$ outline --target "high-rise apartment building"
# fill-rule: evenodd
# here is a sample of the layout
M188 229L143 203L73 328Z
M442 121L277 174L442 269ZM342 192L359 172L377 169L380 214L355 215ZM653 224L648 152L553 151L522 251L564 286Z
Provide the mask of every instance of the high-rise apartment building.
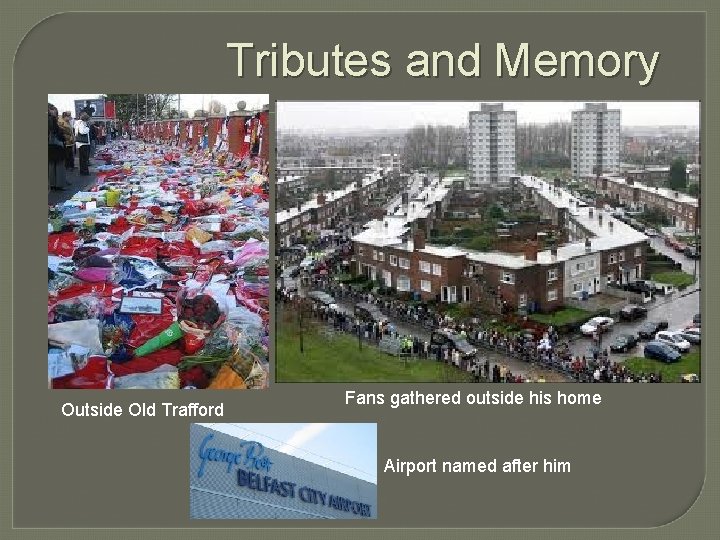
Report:
M621 118L621 111L617 109L608 109L606 103L586 103L584 109L572 111L572 140L571 165L573 177L577 178L593 176L598 174L618 172L620 164Z
M483 185L509 183L511 177L516 175L516 134L517 118L516 111L507 111L503 109L503 104L481 104L481 111L473 111L469 112L468 133L468 164L471 187L479 187Z

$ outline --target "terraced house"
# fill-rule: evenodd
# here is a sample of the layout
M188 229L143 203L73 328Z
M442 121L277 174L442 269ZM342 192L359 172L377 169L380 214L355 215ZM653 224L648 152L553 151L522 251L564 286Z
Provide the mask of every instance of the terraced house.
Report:
M482 252L451 246L434 246L426 243L425 227L419 225L412 212L390 216L368 223L364 231L353 237L356 272L402 292L412 293L419 298L449 303L474 302L498 310L524 309L530 312L548 312L563 306L566 299L601 293L611 284L630 282L644 277L648 238L629 226L612 218L601 210L586 205L566 191L539 178L521 177L517 185L523 196L534 201L544 216L562 225L568 232L569 242L562 245L542 245L536 240L527 242L522 253Z
M381 191L387 187L387 173L383 170L378 170L365 176L361 181L351 183L343 189L327 193L319 193L314 198L292 208L276 211L276 241L280 247L288 247L299 241L304 233L320 233L324 230L338 230L352 216L361 211L366 202L381 196Z
M586 181L588 187L605 197L613 200L616 205L622 205L631 210L644 211L655 208L664 214L669 224L675 227L691 232L700 227L699 202L697 198L688 195L668 188L647 185L636 181L630 176L625 177L613 176L604 176L597 178L591 178Z

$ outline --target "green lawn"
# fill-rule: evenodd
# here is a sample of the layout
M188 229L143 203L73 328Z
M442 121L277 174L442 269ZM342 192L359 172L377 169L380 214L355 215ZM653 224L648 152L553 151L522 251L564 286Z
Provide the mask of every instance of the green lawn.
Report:
M591 317L592 313L583 309L572 307L567 307L550 314L544 314L538 313L530 315L530 319L540 323L556 326L561 326L567 324L574 323L587 320Z
M666 284L670 284L678 288L688 286L694 283L695 280L692 275L686 273L681 271L673 271L669 272L664 272L652 274L651 279L653 281Z
M646 374L660 372L662 375L663 382L680 382L681 375L693 373L700 376L700 351L698 347L693 347L689 353L683 355L680 361L672 364L668 364L652 359L647 359L643 357L634 357L627 359L624 363L632 372L638 374L642 372Z
M278 325L276 333L276 382L285 382L466 382L471 380L471 376L451 366L431 360L403 359L386 354L363 341L362 350L358 349L358 340L348 335L337 334L330 338L320 332L322 328L318 323L304 322L304 354L299 351L299 327L285 319Z

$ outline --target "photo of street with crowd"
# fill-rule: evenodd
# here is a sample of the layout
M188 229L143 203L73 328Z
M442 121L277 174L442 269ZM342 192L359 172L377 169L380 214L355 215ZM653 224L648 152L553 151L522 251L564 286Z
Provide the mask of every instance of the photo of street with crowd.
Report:
M701 256L699 106L698 102L598 103L543 102L503 103L415 102L279 102L277 109L278 143L276 171L276 381L281 382L699 382L701 374L700 260Z

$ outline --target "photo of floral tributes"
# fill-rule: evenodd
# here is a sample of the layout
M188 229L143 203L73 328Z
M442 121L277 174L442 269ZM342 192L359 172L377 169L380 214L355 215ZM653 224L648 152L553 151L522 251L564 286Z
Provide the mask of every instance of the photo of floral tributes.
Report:
M248 110L243 100L229 114L220 95L209 101L209 111L197 110L193 116L166 109L142 118L134 107L136 96L108 95L102 109L116 118L99 118L80 112L74 122L69 113L59 122L49 105L49 141L64 137L64 142L90 140L89 177L84 184L69 182L60 199L49 191L48 248L48 385L54 389L260 389L268 387L269 196L268 163L269 148L268 105ZM70 164L74 165L74 148L69 149ZM256 101L265 104L269 97L260 95ZM66 166L66 182L74 169ZM61 128L51 140L55 124Z

